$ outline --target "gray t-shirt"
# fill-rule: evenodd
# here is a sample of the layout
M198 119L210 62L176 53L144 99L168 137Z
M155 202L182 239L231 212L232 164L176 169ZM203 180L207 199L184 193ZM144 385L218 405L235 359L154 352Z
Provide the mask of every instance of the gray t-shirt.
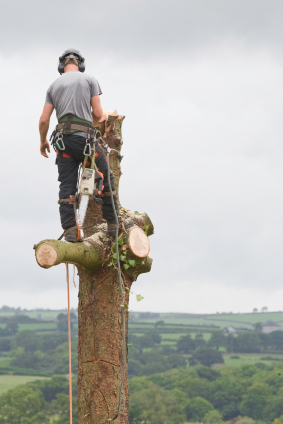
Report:
M51 84L47 92L46 99L46 103L51 104L54 106L58 120L65 115L69 113L92 123L91 106L91 98L97 95L101 95L102 92L99 84L95 78L79 71L72 71L63 74Z

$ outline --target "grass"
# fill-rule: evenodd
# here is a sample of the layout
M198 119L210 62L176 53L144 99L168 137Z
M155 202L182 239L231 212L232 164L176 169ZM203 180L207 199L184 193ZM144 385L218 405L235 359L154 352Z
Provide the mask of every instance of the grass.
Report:
M18 385L33 381L46 379L48 377L41 377L27 376L7 375L0 375L0 395L8 390L13 388L17 386Z
M196 314L160 313L158 318L154 318L146 320L144 322L153 324L157 321L162 320L167 324L180 324L200 326L207 327L211 325L217 326L223 328L228 326L252 328L253 324L260 322L265 322L269 320L283 324L283 312L269 312L261 313L263 312L256 313L252 313L238 314L227 313L215 314Z
M272 363L272 360L262 360L261 358L266 356L271 357L277 359L283 360L283 355L277 354L269 354L257 353L259 354L253 353L255 354L252 353L248 354L225 354L223 355L226 367L227 366L231 366L235 367L247 364L254 365L254 364L259 362L263 363L268 364ZM239 359L231 359L231 356L239 356Z
M19 331L29 330L33 331L44 330L56 330L57 328L56 323L52 322L48 323L28 323L18 324L19 328ZM0 328L6 328L6 324L1 323L0 326Z

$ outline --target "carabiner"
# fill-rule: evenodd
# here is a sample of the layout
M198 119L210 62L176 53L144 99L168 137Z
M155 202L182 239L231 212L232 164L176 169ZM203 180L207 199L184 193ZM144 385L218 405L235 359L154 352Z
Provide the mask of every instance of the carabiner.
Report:
M57 148L60 150L65 150L65 146L63 140L63 136L64 135L60 134L59 135L55 143L56 143ZM61 146L60 144L61 142Z
M86 156L90 156L92 152L91 151L91 147L89 142L87 142L84 148L83 154ZM87 149L88 147L88 151L87 153Z

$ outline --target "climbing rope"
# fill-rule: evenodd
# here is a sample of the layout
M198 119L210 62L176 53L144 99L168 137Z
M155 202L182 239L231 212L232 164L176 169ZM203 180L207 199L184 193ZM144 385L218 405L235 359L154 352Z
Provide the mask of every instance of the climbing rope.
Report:
M114 421L118 417L120 410L122 391L124 383L126 364L126 345L125 316L124 293L122 284L121 271L119 256L119 247L118 243L119 229L119 221L114 202L113 192L111 184L110 176L110 172L109 155L111 150L117 152L119 156L121 153L114 149L110 149L107 145L107 153L108 175L108 182L110 190L111 202L115 217L116 225L116 234L115 241L117 258L118 272L119 281L120 289L122 300L122 314L123 336L123 372L121 381L120 385L119 396L116 415L112 419L108 419L108 422Z
M71 359L71 334L70 315L70 300L69 281L69 272L68 263L66 263L66 273L67 287L68 307L68 330L69 350L69 384L70 404L70 424L72 424L72 378Z

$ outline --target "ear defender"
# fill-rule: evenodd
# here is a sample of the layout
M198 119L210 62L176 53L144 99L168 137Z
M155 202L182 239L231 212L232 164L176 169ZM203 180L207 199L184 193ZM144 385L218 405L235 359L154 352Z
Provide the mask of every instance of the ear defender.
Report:
M68 57L70 54L70 58L76 59L77 62L78 60L78 67L80 72L84 72L85 70L85 62L84 64L85 59L82 56L78 50L74 49L68 49L59 57L58 72L61 74L63 74L65 65L64 63L65 61Z
M65 73L64 72L64 64L61 60L58 65L58 72L61 74Z

